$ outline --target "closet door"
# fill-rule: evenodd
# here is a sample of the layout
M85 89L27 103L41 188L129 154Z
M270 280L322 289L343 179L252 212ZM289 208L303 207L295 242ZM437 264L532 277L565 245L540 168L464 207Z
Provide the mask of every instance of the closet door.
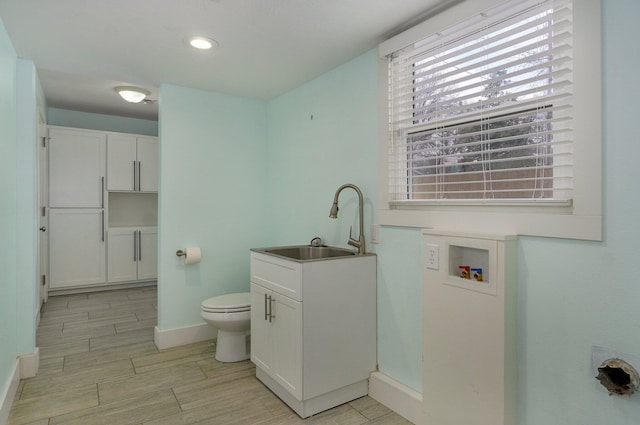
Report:
M106 262L104 226L104 213L102 209L51 209L49 218L50 222L50 233L49 237L50 247L50 289L56 289L80 286L106 284Z
M142 280L157 279L157 228L142 228L138 233L138 280Z
M137 137L137 144L138 176L138 190L142 192L158 192L158 163L159 159L158 154L158 139L150 137Z
M137 189L136 184L137 175L136 137L131 135L109 134L107 137L107 190L112 191L133 191Z
M104 133L85 130L49 127L49 191L51 208L101 208L104 204L105 167L105 137Z
M137 229L133 228L113 228L108 230L108 283L114 283L132 281L137 280L137 260L138 250Z

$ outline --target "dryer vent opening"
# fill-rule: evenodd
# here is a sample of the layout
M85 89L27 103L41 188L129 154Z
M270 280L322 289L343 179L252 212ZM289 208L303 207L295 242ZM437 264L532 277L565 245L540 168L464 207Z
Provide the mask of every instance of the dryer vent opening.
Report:
M637 390L640 384L640 378L635 368L623 360L615 358L606 360L598 368L599 373L596 377L604 387L608 390L610 394L631 396Z

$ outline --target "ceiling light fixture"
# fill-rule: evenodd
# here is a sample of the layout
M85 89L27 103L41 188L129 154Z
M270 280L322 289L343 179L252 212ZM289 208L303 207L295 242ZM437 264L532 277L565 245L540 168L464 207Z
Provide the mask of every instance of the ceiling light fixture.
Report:
M115 88L115 90L125 101L133 103L138 103L144 100L146 96L147 96L151 93L144 89L136 87L126 86L120 86Z
M217 47L218 43L214 40L209 38L199 36L196 36L189 38L188 43L193 47L197 49L204 50L208 50Z

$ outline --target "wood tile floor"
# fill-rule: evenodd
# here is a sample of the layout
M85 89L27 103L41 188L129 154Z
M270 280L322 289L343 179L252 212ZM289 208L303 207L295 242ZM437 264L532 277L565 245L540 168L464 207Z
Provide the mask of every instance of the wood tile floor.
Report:
M214 360L215 342L209 341L159 351L152 342L157 315L155 287L140 288L50 297L43 309L37 333L37 344L40 348L40 368L36 377L22 380L11 410L9 425L94 425L172 425L204 424L280 425L313 424L351 425L366 424L393 425L410 423L369 397L364 397L304 420L300 418L255 378L255 368L251 362L221 363Z

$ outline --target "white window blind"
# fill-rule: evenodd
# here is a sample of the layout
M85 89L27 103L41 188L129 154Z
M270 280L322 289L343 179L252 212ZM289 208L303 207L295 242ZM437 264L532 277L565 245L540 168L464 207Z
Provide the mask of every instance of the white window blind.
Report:
M570 203L573 195L572 78L572 1L518 1L509 2L430 36L389 56L390 141L389 150L389 185L391 203L415 202L505 202Z

